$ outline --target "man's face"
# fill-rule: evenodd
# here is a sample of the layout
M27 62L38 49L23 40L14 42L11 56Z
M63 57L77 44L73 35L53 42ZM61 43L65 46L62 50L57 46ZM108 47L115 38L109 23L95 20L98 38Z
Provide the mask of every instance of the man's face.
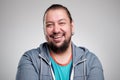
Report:
M56 49L59 48L63 47L64 49L66 44L67 46L65 47L68 47L70 43L73 30L73 22L70 22L70 20L65 10L61 9L56 9L54 10L50 10L46 13L44 21L44 28L46 39L48 42L48 44L56 47Z

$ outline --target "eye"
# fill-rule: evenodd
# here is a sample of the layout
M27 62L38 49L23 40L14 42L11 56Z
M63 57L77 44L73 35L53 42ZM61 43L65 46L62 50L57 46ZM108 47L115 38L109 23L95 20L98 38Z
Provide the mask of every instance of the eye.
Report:
M59 25L63 26L67 23L64 22L60 22Z
M50 28L54 25L51 23L47 24L46 25L47 28Z

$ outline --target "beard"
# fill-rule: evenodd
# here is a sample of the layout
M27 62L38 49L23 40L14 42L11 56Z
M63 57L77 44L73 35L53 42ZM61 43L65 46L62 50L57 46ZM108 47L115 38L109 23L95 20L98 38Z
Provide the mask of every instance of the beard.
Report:
M60 53L65 52L68 48L70 44L71 39L71 35L68 39L69 40L64 40L64 41L60 46L56 46L53 42L48 42L48 45L51 50L55 53Z

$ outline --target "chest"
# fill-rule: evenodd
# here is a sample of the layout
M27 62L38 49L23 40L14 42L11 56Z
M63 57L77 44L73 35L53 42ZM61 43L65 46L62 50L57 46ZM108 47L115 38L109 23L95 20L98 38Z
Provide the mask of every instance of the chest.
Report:
M40 80L55 80L55 74L53 69L52 66L48 65L45 61L41 61L40 69L39 72ZM71 79L72 80L85 80L85 78L84 73L85 75L84 70L84 65L85 64L81 63L80 64L74 67L74 69L72 66L71 71L71 73L69 75Z

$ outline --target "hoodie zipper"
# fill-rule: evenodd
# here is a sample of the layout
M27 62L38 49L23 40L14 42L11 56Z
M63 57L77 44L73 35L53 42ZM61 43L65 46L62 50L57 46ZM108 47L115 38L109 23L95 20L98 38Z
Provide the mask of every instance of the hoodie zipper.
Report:
M51 63L50 63L43 57L39 54L39 58L40 57L49 65L51 72L52 76L52 80L56 80L55 79L54 73L51 66Z
M84 75L84 80L86 80L86 71L85 66L86 68L85 63L85 61L88 59L84 59L80 61L78 61L75 65L74 63L72 68L70 80L73 80L74 74L74 69L76 65L81 63L84 62L84 66L83 64L84 68L83 66L84 70L84 73L83 71Z
M84 72L83 71L84 75L84 80L86 80L86 68L85 61L88 59L84 59L80 61L78 61L75 65L74 63L72 69L71 73L70 80L73 80L74 74L74 69L76 65L81 63L84 62L84 66L83 64L84 68L83 66L84 70L83 68ZM55 80L55 78L53 70L52 71L51 63L47 63L49 62L43 57L39 54L40 57L49 65L51 72L53 80Z

